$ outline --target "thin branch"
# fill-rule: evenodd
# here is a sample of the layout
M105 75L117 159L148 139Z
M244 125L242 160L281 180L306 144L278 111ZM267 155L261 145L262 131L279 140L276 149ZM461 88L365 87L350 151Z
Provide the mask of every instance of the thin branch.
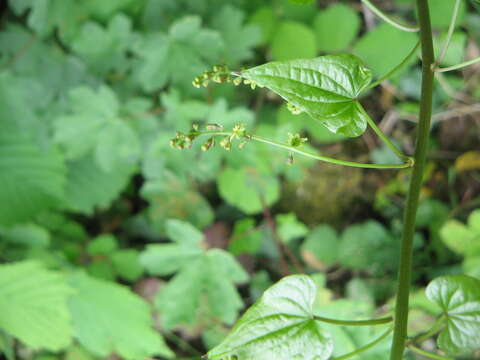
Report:
M406 65L416 53L420 45L420 41L418 41L414 48L411 51L401 62L390 71L386 74L373 83L368 86L367 89L368 90L375 87L379 85L386 80L390 78L394 75Z
M446 54L449 47L452 36L455 29L456 22L459 10L461 4L461 0L456 0L452 16L447 35L446 39L440 54L436 61L435 62L434 67L437 67L443 60Z
M350 161L336 159L301 150L299 148L254 135L248 135L247 139L267 144L279 148L289 151L291 153L296 153L300 155L320 161L340 165L360 168L379 169L398 169L409 168L413 166L413 159L410 159L402 164L382 164L362 163ZM196 136L204 135L217 136L215 135L232 136L233 132L221 131L203 131L195 133Z
M453 358L444 356L429 352L419 348L412 345L411 344L408 348L414 352L418 354L426 357L431 359L438 360L454 360Z
M370 117L369 118L368 116L367 121L369 125L372 129L392 152L395 153L396 156L405 161L409 161L410 157L406 155L399 149L396 146L383 132Z
M445 72L462 69L463 68L474 64L480 62L480 57L478 57L455 65L443 68L439 67L435 68L434 71L437 72Z
M409 32L418 32L420 27L416 27L408 25L401 24L394 20L379 9L372 3L368 0L362 0L363 3L375 14L384 21L398 29Z
M341 356L332 358L331 360L344 360L357 355L368 350L373 347L380 343L390 335L393 329L391 328L385 332L378 338L372 342L354 351Z
M391 316L383 318L364 320L344 320L332 319L314 315L314 320L337 325L352 326L365 326L380 325L389 323L393 321L393 319Z

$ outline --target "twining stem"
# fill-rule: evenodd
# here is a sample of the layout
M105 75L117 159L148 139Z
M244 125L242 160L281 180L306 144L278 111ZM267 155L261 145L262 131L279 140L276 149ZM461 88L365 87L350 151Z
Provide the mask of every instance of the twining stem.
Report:
M362 0L363 3L375 14L380 18L389 24L401 30L409 32L418 32L420 28L407 25L405 25L401 24L394 20L379 9L373 4L368 0Z
M480 57L478 57L455 65L443 68L437 67L433 70L436 72L446 72L460 69L474 64L478 62L480 62Z
M338 357L334 357L330 360L344 360L357 355L375 346L381 342L388 337L391 333L393 329L394 328L390 328L374 341L354 351Z
M296 153L303 156L325 162L340 165L359 168L382 169L399 169L408 168L413 166L413 159L410 159L402 164L380 164L362 163L343 160L332 158L301 150L301 149L255 135L248 135L248 139L263 143L279 148L285 149L292 153ZM195 134L196 136L205 135L216 136L214 135L232 136L233 132L221 131L203 131Z
M372 129L386 145L389 149L393 151L399 158L405 161L410 159L410 157L406 155L400 150L395 145L383 132L370 117L367 117L367 121L369 125Z
M412 345L411 346L410 344L409 349L418 354L431 359L438 360L454 360L453 358L440 355L429 352Z
M445 317L442 315L443 316L439 317L432 327L428 331L410 339L407 343L407 345L411 345L415 343L421 343L435 335L442 330L445 324Z
M413 167L405 209L399 270L395 311L394 336L390 356L390 360L402 360L406 342L409 305L409 298L411 281L413 250L413 239L415 231L415 223L426 158L431 119L433 86L434 74L432 68L434 61L434 55L431 24L429 12L428 0L416 0L420 29L420 36L422 52L422 86L418 127L414 158L415 162Z
M392 77L393 76L407 64L416 53L420 45L420 41L418 41L414 48L411 51L401 62L390 71L379 79L368 86L366 90L372 89L373 88L379 85L386 80Z
M440 54L435 62L435 66L439 65L443 60L446 54L449 47L452 36L455 29L456 22L459 10L461 4L461 0L456 0L448 31L446 39Z
M342 320L327 318L315 315L314 320L337 325L354 326L366 326L386 324L392 322L393 318L389 316L389 317L380 318L376 319L362 320Z

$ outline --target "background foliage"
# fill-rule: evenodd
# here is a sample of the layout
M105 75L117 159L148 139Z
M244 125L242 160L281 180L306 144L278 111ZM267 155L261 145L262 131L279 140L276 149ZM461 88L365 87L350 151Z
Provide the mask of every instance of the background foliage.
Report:
M272 282L287 274L309 272L320 289L313 307L318 314L361 318L374 314L383 303L386 310L393 294L402 207L407 184L406 173L334 167L298 157L290 167L285 153L257 143L227 152L217 147L203 153L198 144L183 153L168 146L176 130L187 131L193 123L214 123L229 127L241 122L257 134L285 142L289 132L301 132L309 138L309 144L325 155L379 163L396 161L369 131L361 138L351 139L332 133L306 115L292 115L278 97L264 90L255 92L223 85L199 90L192 87L192 79L216 63L226 63L232 68L259 64L266 61L311 57L321 54L351 52L361 57L379 78L393 67L415 46L418 37L379 23L356 1L319 1L300 6L281 0L10 0L2 5L0 40L0 328L0 348L7 358L84 360L109 357L135 359L156 356L164 358L198 356L221 341L244 307L255 301ZM411 334L429 326L439 309L426 303L423 288L435 276L464 272L480 279L480 209L480 166L479 67L441 76L434 95L434 121L429 162L419 212L414 281L418 290L413 299ZM420 88L417 59L399 76L376 90L362 103L370 114L408 153L412 151ZM478 1L464 1L457 30L443 64L448 66L479 54L480 18ZM339 356L365 343L371 336L367 328L330 328ZM439 48L448 26L454 0L431 0L436 43ZM415 15L410 0L381 1L381 7L414 20ZM377 347L361 356L362 360L385 359L387 348ZM480 358L478 354L467 353L465 359Z

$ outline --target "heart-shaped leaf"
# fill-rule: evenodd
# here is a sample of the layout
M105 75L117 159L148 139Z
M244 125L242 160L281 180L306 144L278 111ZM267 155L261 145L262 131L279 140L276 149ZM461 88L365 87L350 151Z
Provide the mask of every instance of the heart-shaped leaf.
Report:
M371 72L357 56L347 54L317 57L313 59L303 59L273 62L242 71L241 76L257 84L268 88L279 95L297 108L307 113L314 119L319 121L334 133L340 133L352 137L361 135L366 129L368 115L358 101L358 97L371 81L372 77Z
M427 297L442 308L446 321L446 327L440 334L438 341L439 347L450 353L457 353L472 350L480 349L480 280L464 275L451 275L440 277L432 281L428 286L426 290Z
M235 359L240 360L252 360L265 359L288 360L298 359L305 360L324 360L329 358L333 350L333 342L329 334L324 331L313 318L313 313L312 309L317 290L314 282L306 275L293 275L283 279L268 289L257 303L250 308L237 323L223 342L208 353L208 359L215 360Z

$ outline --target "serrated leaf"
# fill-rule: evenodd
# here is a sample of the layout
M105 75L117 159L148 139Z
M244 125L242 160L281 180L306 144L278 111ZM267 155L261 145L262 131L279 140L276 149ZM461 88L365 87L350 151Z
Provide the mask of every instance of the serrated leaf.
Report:
M88 22L83 25L77 37L73 40L72 45L73 50L83 58L95 72L101 75L106 75L109 71L124 72L127 70L129 63L127 56L127 52L133 41L132 27L131 20L126 16L122 14L118 14L110 19L108 26L104 28L96 22Z
M445 317L446 328L440 334L437 341L440 348L451 353L458 353L467 351L480 349L480 315L480 280L464 275L451 275L437 278L430 283L426 290L427 297L433 302L440 306Z
M71 297L69 304L76 338L87 349L97 356L106 357L111 354L115 353L126 359L137 359L159 355L169 358L173 357L173 353L166 345L160 334L153 329L150 309L147 303L141 298L133 293L126 287L106 281L92 278L81 272L77 272L70 277L70 283L76 291L75 295Z
M38 263L31 261L27 261L0 266L0 310L1 314L0 321L0 328L19 339L28 346L35 349L47 349L53 351L58 351L68 345L71 341L72 331L67 304L67 299L73 292L59 273L47 270Z
M298 108L307 113L314 119L319 121L333 132L351 136L359 136L366 130L368 116L357 99L360 94L369 84L372 78L371 71L354 55L343 54L319 57L312 59L304 59L269 63L243 71L241 76L268 88Z
M67 206L68 209L86 214L91 214L97 208L106 208L119 194L124 189L128 182L132 173L132 168L129 166L116 167L111 171L105 171L99 167L91 156L87 156L67 163L68 171L66 190Z
M197 238L196 245L192 240L192 231L188 223L171 220L167 224L168 231L173 237L175 244L163 244L149 245L141 256L141 261L149 273L156 275L167 275L178 272L167 285L161 289L156 298L156 306L161 312L163 325L168 328L180 325L193 325L198 321L200 314L206 312L215 318L227 323L233 323L243 303L233 283L241 283L247 280L248 276L232 255L220 249L214 249L206 251L202 249L201 238Z
M333 350L333 342L329 334L325 332L313 318L313 305L316 295L317 289L314 282L308 277L304 275L293 275L283 279L267 290L257 303L252 306L240 319L223 342L207 353L210 360L219 360L233 358L240 360L274 359L283 360L301 359L306 360L324 360L329 358Z
M43 150L27 137L19 133L3 132L0 136L0 224L10 225L20 222L27 221L40 212L58 205L63 200L65 181L65 167L62 158L58 152L52 149L48 150Z
M248 60L253 56L253 48L259 44L261 40L261 31L259 27L251 24L247 25L243 25L244 19L244 12L229 5L226 5L217 13L213 20L212 27L221 33L224 41L225 46L224 55L226 63L233 64L237 64L243 61Z
M161 87L170 81L176 84L190 89L192 79L207 68L207 63L218 61L218 57L224 45L219 33L209 29L202 28L200 16L189 16L181 19L172 24L167 34L158 32L148 35L136 45L135 51L141 59L135 74L141 85L145 91L151 91Z

